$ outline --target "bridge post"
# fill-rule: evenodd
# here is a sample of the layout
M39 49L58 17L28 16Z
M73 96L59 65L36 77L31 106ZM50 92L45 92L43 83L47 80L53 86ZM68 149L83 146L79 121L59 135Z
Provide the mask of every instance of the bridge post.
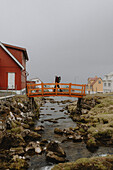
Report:
M69 85L69 96L71 96L71 82Z
M81 110L82 110L81 106L81 102L82 98L78 98L77 107L77 109L76 110L79 115L81 114Z
M83 89L84 91L83 86L82 84L82 89L81 93L83 94L84 93Z
M44 93L44 88L43 83L41 83L42 89L42 97Z
M85 96L85 91L86 85L84 85L84 94Z

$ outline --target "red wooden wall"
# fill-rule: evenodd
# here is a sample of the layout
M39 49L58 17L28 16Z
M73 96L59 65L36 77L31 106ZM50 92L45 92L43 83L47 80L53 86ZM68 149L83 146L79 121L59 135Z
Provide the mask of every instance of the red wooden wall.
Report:
M0 47L0 90L1 88L5 90L6 88L7 90L8 84L8 72L14 72L15 74L15 86L17 90L20 90L25 88L26 86L26 70L23 71L21 69L19 65L18 67L18 64L4 51L5 50ZM7 48L13 55L25 68L26 69L26 62L23 55L23 52L19 50Z

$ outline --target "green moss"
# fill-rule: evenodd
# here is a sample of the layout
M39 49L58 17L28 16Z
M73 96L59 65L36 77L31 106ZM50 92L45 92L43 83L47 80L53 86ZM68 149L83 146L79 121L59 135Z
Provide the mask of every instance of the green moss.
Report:
M13 121L11 122L12 128L16 128L17 126L17 124Z
M109 170L107 169L112 170L113 168L113 163L112 165L113 160L113 156L109 156L107 157L99 157L87 158L83 158L79 159L75 162L69 163L61 163L53 167L52 170L81 170L79 169L83 170L81 169L88 170L86 169L93 170Z
M22 127L15 127L17 128L13 128L12 127L11 132L18 133L20 133L24 130L23 129Z
M84 133L86 131L82 128L81 128L78 130L82 133Z
M28 168L28 165L26 161L22 159L18 159L20 158L16 159L16 161L11 163L9 168L13 170L15 169L16 170L21 170L19 169L23 170Z

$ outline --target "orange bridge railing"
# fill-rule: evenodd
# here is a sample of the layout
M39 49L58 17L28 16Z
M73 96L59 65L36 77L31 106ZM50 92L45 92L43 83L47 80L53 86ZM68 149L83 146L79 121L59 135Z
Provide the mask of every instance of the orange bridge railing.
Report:
M27 84L27 93L28 97L34 97L49 96L61 96L74 97L81 98L86 95L85 93L85 89L86 85L75 84L69 83L44 83L38 84L30 83L32 84Z

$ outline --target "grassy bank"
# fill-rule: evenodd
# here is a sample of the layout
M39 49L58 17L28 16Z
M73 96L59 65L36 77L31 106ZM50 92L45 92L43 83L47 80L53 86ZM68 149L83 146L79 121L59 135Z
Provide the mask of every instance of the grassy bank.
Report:
M112 146L113 144L113 94L101 94L97 95L88 95L83 99L79 109L77 108L77 104L73 103L68 106L68 110L70 113L71 118L77 123L77 127L75 128L76 132L80 134L83 138L83 140L86 144L87 149L91 151L91 152L95 152L99 147L100 146ZM88 169L92 169L90 170L97 169L102 170L113 169L113 156L107 155L109 156L103 157L102 157L82 158L74 162L64 163L56 165L52 170L58 170L67 169L65 170L83 169L87 170Z

